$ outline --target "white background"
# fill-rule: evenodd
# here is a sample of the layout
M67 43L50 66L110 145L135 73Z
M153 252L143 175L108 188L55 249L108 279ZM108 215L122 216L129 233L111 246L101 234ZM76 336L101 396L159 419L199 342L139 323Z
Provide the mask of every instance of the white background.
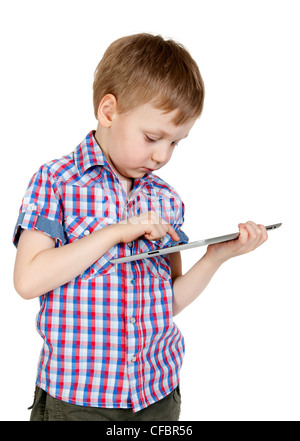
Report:
M230 261L221 268L203 294L175 319L185 337L186 353L181 375L182 407L181 420L299 420L300 370L299 341L300 330L299 267L299 117L300 87L299 44L300 40L298 2L290 0L212 0L116 1L112 2L65 0L11 0L0 4L1 67L1 234L1 253L0 358L0 420L28 420L34 385L37 363L42 341L35 330L35 316L38 311L38 300L25 301L15 293L12 280L15 251L11 239L21 200L30 178L41 164L71 152L96 125L92 103L92 86L94 70L108 45L118 37L140 32L149 32L173 38L186 46L200 67L206 87L206 98L203 114L188 138L181 143L167 166L160 171L160 176L176 188L186 205L185 230L191 241L237 231L237 223L249 220L265 224L283 222L281 229L270 233L268 242L254 252ZM204 254L205 248L182 252L184 273Z

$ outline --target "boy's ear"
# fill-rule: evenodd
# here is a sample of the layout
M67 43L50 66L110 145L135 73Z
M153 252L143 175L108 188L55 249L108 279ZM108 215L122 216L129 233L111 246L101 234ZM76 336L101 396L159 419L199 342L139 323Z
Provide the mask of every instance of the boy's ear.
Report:
M111 94L106 94L102 99L99 105L98 110L97 117L98 115L98 121L101 126L109 128L111 125L114 114L117 112L117 101L115 96Z

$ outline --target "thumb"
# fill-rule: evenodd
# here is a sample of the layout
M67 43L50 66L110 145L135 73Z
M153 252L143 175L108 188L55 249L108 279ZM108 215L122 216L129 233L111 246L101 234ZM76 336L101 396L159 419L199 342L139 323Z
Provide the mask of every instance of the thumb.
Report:
M248 236L248 232L244 225L243 224L239 224L239 229L240 233L239 238L240 243L243 245L247 242Z

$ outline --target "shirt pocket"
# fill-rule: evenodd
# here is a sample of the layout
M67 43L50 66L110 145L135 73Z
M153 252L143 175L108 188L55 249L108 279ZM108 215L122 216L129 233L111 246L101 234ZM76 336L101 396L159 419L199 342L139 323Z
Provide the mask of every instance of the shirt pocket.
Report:
M136 262L142 262L145 268L145 271L151 274L152 276L166 280L170 279L171 277L170 261L168 255L160 255L162 256L147 258ZM167 238L165 241L163 237L162 239L154 242L144 239L138 239L138 248L137 252L138 254L150 251L152 251L169 245L164 245L170 241Z
M110 218L81 217L66 216L64 223L65 234L67 243L72 243L89 235L95 231L99 230L115 222ZM111 273L115 271L115 266L109 260L116 257L117 250L117 246L114 246L102 256L93 264L82 273L79 277L85 280L93 279L99 276L102 276Z
M142 253L155 250L159 248L163 248L170 247L180 244L188 243L189 239L187 235L179 228L175 228L176 231L179 237L179 241L175 241L169 234L156 241L151 241L144 239L138 240L138 248L137 252ZM143 259L144 264L149 272L156 277L160 277L166 280L171 277L171 271L169 255L168 254L157 257Z

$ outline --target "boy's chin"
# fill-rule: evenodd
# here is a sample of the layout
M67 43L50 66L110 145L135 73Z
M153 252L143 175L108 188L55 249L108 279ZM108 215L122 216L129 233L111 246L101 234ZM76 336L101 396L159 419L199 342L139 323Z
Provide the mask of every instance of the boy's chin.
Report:
M140 169L142 170L133 171L130 175L130 177L128 173L128 177L132 178L133 179L139 179L144 176L150 173L151 172L144 169Z

